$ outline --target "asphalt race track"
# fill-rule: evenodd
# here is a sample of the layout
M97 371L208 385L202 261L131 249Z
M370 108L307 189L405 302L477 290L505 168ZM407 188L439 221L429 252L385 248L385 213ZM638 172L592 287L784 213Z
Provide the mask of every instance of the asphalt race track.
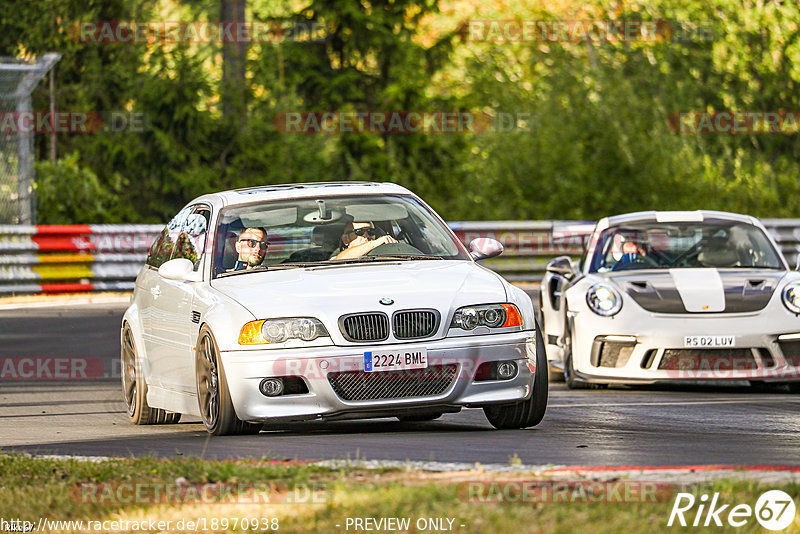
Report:
M550 402L545 420L536 428L519 431L496 431L487 423L481 410L469 409L428 423L401 423L392 419L326 423L300 423L270 427L258 435L209 438L196 418L187 419L176 425L137 427L128 423L119 382L119 326L125 303L83 304L0 310L0 358L3 372L0 381L0 447L2 451L99 456L149 455L167 457L194 455L208 458L269 457L277 459L340 459L353 458L508 464L513 457L527 465L684 465L717 464L751 465L796 463L800 444L800 396L779 391L756 392L746 387L672 387L571 391L561 383L551 384ZM10 376L21 357L34 359L40 379ZM57 361L58 357L84 357L88 363L75 370Z

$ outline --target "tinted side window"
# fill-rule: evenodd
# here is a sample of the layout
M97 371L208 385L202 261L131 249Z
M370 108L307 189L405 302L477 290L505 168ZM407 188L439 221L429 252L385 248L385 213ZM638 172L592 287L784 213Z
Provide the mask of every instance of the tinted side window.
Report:
M179 231L190 212L192 208L185 208L168 223L151 247L146 262L147 265L157 268L170 259L172 254L175 242L179 234Z
M194 271L198 271L201 265L205 250L208 226L210 221L210 209L205 206L196 206L186 219L180 233L175 242L172 259L179 258L189 259L194 265Z

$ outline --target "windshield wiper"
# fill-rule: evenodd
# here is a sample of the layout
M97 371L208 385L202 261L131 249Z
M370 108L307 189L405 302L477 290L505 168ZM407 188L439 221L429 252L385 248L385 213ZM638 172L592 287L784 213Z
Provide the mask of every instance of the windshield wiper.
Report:
M269 270L276 270L294 268L300 268L313 267L327 264L329 262L288 262L282 263L274 264L269 267Z
M416 254L381 254L381 255L372 256L374 257L392 259L417 260L440 260L445 259L441 256L432 255Z
M366 255L358 257L334 260L330 260L327 264L365 263L370 262L388 261L407 260L431 260L444 259L440 256L410 254L382 254L380 255Z
M266 266L262 265L258 265L249 269L234 271L228 271L218 274L216 278L220 278L235 275L250 273L255 272L266 271L270 269Z
M273 264L269 266L261 265L256 266L250 269L235 271L224 272L217 275L218 278L248 273L297 268L320 267L356 263L363 263L387 261L409 260L441 260L445 258L434 255L408 254L388 254L386 255L366 255L354 258L349 258L315 262L292 262Z

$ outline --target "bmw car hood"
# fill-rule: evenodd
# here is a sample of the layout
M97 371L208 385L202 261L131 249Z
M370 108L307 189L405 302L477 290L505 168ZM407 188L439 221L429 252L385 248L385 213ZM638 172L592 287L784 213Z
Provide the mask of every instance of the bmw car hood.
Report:
M433 308L439 310L444 317L451 308L463 305L506 301L505 287L497 275L469 261L425 260L362 264L350 264L256 272L214 279L212 286L240 303L257 318L280 317L318 317L328 326L335 324L341 315L369 311L383 311L389 314L397 310L415 308ZM381 299L391 299L392 304L380 304Z
M606 273L602 275L613 281L639 305L646 310L659 313L702 313L725 312L729 313L758 311L766 306L780 281L785 275L785 271L754 269L683 268L660 271L649 270L637 272Z

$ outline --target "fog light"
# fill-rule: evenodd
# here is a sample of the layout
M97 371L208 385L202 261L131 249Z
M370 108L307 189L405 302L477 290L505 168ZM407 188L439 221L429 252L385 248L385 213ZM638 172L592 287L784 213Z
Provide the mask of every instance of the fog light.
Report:
M517 370L517 366L515 362L511 361L507 361L505 362L500 362L497 366L497 372L498 378L503 379L508 379L512 377L516 374Z
M263 395L272 397L281 395L284 389L283 380L279 378L267 378L262 380L259 387L260 391Z

